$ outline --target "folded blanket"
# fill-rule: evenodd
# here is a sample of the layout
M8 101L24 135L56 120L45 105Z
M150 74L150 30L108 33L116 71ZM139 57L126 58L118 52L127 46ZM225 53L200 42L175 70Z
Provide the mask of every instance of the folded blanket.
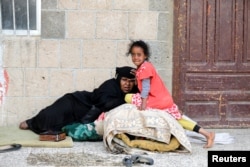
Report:
M134 148L139 148L151 151L156 151L163 152L170 151L174 151L179 148L180 144L177 139L173 136L171 138L169 144L168 144L161 142L156 141L144 138L138 138L140 139L134 138L136 139L131 139L125 134L118 134L114 137L118 137L116 138L120 139L127 145Z
M135 105L129 104L124 104L115 108L105 114L104 125L104 131L103 140L104 144L108 151L115 153L124 151L126 150L121 150L126 147L120 147L117 139L116 135L121 134L128 134L134 136L144 137L151 140L168 144L170 143L171 136L173 136L177 139L181 146L177 149L182 149L182 151L191 152L191 146L190 142L187 137L184 130L180 124L169 114L160 110L154 109L150 109L143 111L138 110Z

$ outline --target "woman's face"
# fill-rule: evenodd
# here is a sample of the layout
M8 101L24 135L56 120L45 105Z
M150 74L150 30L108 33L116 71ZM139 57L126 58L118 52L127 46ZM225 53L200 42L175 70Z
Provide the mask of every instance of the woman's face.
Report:
M121 90L125 93L130 93L132 90L135 84L135 79L130 79L125 77L121 77L120 84Z
M131 51L132 62L138 67L147 59L147 57L144 53L143 49L140 47L134 46Z

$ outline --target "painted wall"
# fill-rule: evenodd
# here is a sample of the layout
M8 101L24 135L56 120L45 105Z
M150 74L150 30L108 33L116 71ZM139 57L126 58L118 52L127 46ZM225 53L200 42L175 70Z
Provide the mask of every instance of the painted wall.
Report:
M151 60L171 92L172 87L172 57L173 15L173 0L63 0L42 0L41 26L41 36L0 36L0 126L17 125L22 121L36 114L43 108L50 104L65 93L77 90L92 90L99 85L105 80L114 77L115 67L120 66L129 65L133 66L130 58L125 55L127 51L130 40L142 39L149 43L152 52L152 56Z

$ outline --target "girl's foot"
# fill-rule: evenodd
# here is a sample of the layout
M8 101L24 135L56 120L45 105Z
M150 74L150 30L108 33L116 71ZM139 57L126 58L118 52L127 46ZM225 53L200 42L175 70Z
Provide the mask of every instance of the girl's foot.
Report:
M28 123L27 125L26 121L22 122L21 122L19 126L19 128L24 130L28 129Z
M215 133L213 132L209 132L209 135L205 138L207 138L207 143L204 147L204 148L208 148L212 147L214 143Z

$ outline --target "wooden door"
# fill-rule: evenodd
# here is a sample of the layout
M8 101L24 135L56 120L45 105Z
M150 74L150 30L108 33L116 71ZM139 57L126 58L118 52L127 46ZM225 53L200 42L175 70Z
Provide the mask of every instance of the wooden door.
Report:
M174 20L174 66L173 89L173 97L179 108L183 110L186 115L192 118L204 127L250 127L250 0L174 0L175 13Z

